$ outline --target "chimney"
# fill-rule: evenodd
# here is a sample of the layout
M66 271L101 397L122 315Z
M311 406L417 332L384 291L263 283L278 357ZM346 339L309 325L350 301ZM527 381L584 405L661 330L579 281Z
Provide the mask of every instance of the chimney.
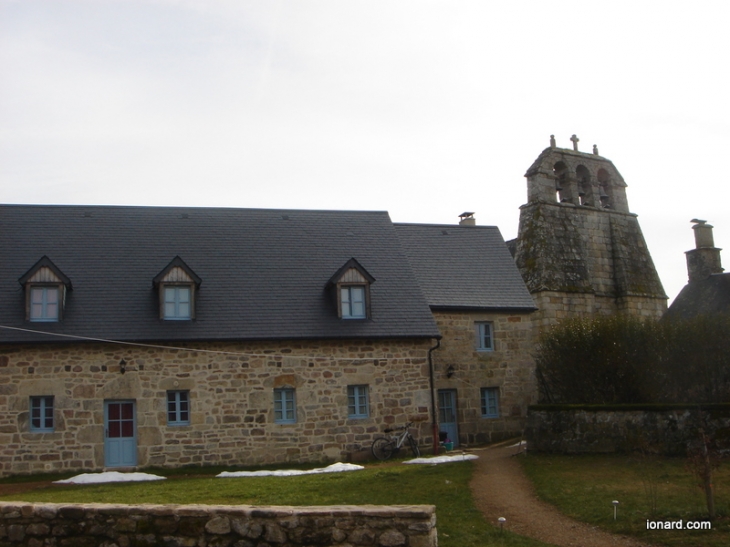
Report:
M695 238L696 248L685 253L687 262L689 283L707 278L711 275L721 273L725 270L721 267L720 249L714 246L714 240L712 231L713 226L708 224L705 220L694 219L690 222L694 223L693 229Z
M476 226L476 221L474 217L475 212L465 212L458 216L462 219L458 222L460 226Z

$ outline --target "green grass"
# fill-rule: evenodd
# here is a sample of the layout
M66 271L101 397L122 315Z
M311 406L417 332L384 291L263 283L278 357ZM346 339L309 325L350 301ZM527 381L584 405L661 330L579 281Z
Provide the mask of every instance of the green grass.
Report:
M0 501L20 500L31 502L76 503L126 503L288 505L329 505L362 504L393 505L428 504L436 506L440 547L547 547L547 544L508 532L500 533L498 529L486 520L473 503L469 487L469 480L473 471L473 464L469 461L433 466L389 464L368 465L364 470L342 473L285 477L217 478L206 473L211 470L201 469L177 470L173 472L157 470L157 474L169 476L170 480L153 482L75 486L59 486L29 491L13 496L0 496Z
M708 519L703 490L697 487L697 482L686 468L684 458L648 458L612 455L567 456L532 454L520 459L540 498L554 505L563 513L579 520L596 525L608 531L635 536L648 542L675 547L725 547L730 544L730 462L719 469L714 476L715 501L718 517L712 523L712 531L666 530L646 530L646 519L666 521L695 521ZM613 519L613 500L619 500L618 519Z

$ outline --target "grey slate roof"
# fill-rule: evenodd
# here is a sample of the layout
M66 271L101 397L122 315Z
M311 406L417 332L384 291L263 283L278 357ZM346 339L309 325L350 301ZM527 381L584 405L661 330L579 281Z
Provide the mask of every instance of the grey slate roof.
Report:
M147 341L301 339L428 337L440 336L433 317L406 258L387 212L318 211L156 207L0 205L0 325L104 339ZM72 281L61 323L25 322L25 295L18 280L44 255ZM157 295L152 280L178 255L202 279L196 302L196 319L191 321L160 321ZM325 289L328 279L353 257L376 279L371 288L371 320L339 320L332 292ZM23 333L0 328L0 342L59 341L46 335Z
M730 273L712 275L705 279L693 281L685 286L666 311L665 317L688 319L699 315L730 314Z
M493 226L473 226L396 223L396 230L430 306L434 308L532 311L536 308L498 228Z

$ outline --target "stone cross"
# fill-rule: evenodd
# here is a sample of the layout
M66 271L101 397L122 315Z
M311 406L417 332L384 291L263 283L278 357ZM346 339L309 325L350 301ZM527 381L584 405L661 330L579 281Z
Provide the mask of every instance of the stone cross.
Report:
M574 151L578 151L578 145L579 139L574 133L570 139L573 143L573 147Z

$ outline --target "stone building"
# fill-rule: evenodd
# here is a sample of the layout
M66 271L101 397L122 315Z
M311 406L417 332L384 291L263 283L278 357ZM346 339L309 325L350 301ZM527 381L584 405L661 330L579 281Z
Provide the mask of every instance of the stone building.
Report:
M192 208L0 205L0 414L0 474L184 465L247 465L291 461L342 460L359 456L385 427L413 422L422 447L432 446L439 412L454 441L481 441L518 432L532 394L530 371L530 314L535 308L496 227L394 225L386 212L253 210ZM454 253L463 257L455 269Z
M492 441L522 433L529 404L537 401L533 354L535 335L542 326L571 315L623 312L654 316L662 313L666 300L634 214L629 213L623 180L611 162L597 155L556 148L553 141L528 171L528 203L521 208L519 236L507 246L496 226L477 226L472 213L464 213L459 225L393 224L386 212L266 210L212 208L0 205L0 474L184 465L249 465L296 461L348 460L363 456L382 429L411 422L422 447L430 447L440 431L457 444Z
M524 280L538 307L535 317L538 326L546 326L566 317L621 313L650 317L660 317L666 309L667 299L639 225L637 215L630 212L626 195L626 183L611 161L599 155L595 145L591 154L578 151L578 138L573 134L573 149L558 148L552 135L550 146L543 151L526 173L528 200L521 208L518 237L508 243Z
M730 274L724 272L721 262L720 249L714 246L713 226L702 220L692 219L696 248L686 252L688 275L688 283L680 292L666 312L665 317L688 319L699 315L730 314Z

